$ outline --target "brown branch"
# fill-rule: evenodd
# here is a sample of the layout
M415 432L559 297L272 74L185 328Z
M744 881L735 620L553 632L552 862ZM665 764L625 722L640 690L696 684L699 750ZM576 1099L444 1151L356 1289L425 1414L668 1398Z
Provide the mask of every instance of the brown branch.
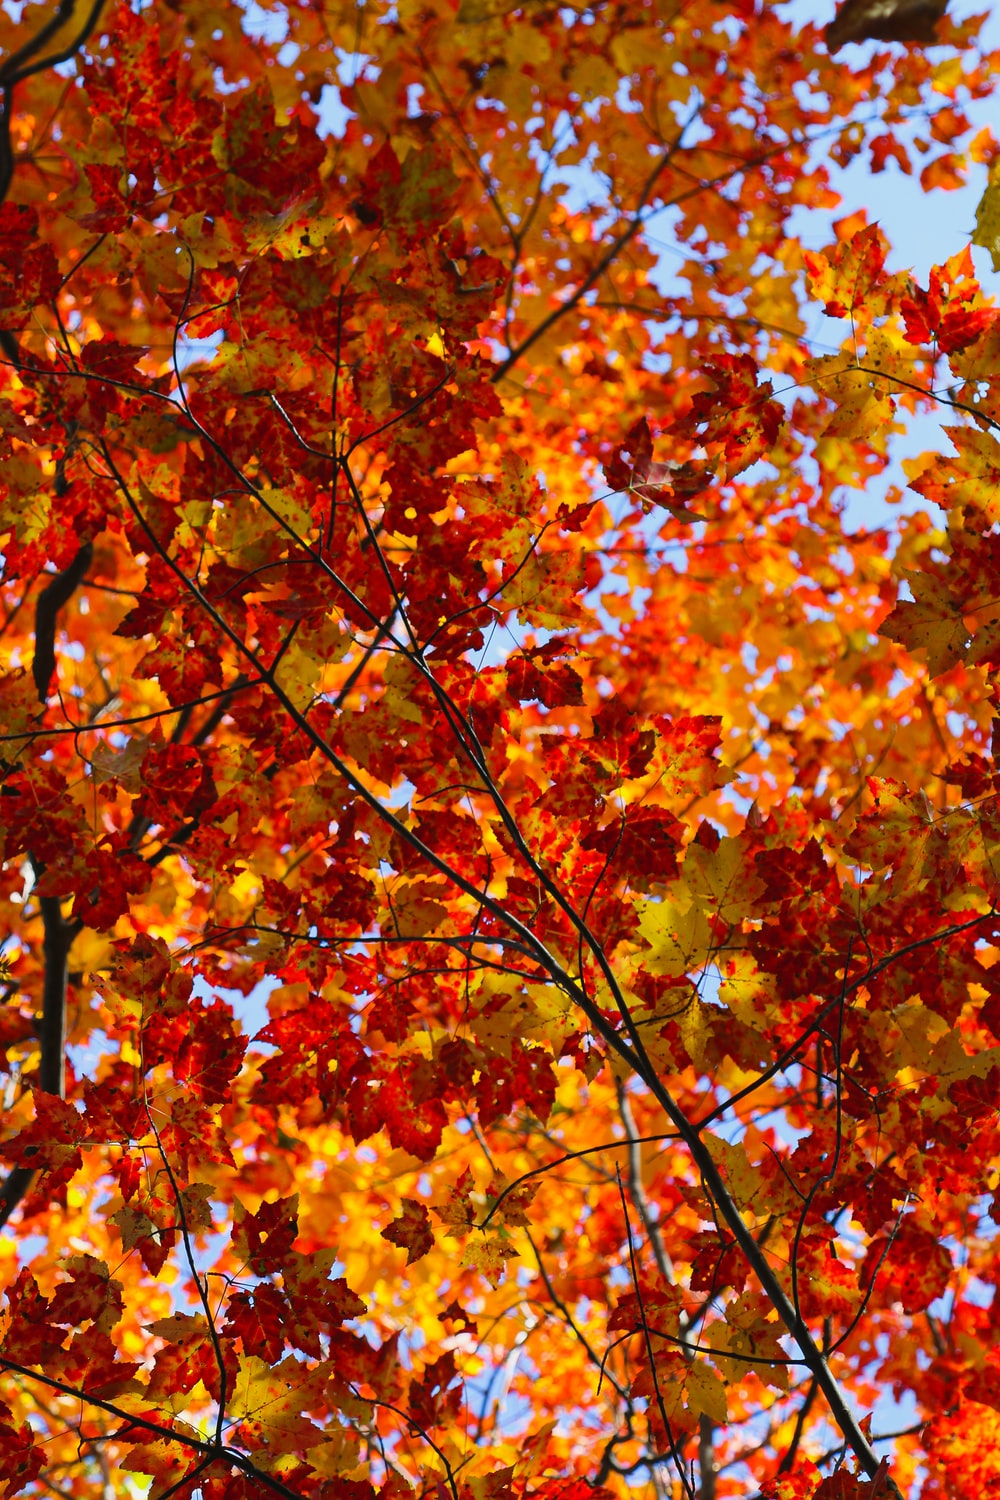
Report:
M72 17L76 8L76 0L60 0L59 6L46 23L20 48L8 56L0 68L0 208L5 203L12 183L15 165L11 135L15 85L32 75L70 60L83 46L97 24L104 0L95 0L80 30L71 43L61 50L41 57L37 55ZM0 347L9 360L19 369L22 365L20 350L14 332L0 329Z
M44 937L43 942L44 972L39 1083L42 1090L62 1098L65 1093L65 1025L67 982L67 965L71 930L62 917L60 898L53 896L41 896L39 902L43 920Z
M632 1233L620 1170L618 1174L618 1188L625 1226L629 1271L636 1296L642 1333L656 1404L670 1452L684 1491L690 1500L694 1500L694 1491L684 1466L682 1450L674 1437L661 1390L652 1341L652 1330L648 1322L638 1270Z
M778 1466L777 1474L791 1473L805 1428L805 1423L819 1390L817 1379L814 1374L808 1386L805 1398L799 1407L791 1440Z
M60 0L57 10L32 38L16 51L11 53L0 68L0 87L8 88L40 71L70 60L85 42L93 30L103 5L103 0L96 0L80 32L71 44L60 51L41 58L36 55L72 17L76 7L76 0Z
M80 547L71 563L61 572L55 575L41 592L36 603L35 620L35 648L32 666L32 674L41 704L46 706L51 680L55 670L55 637L58 614L83 581L93 556L93 545L89 540Z
M59 897L41 896L39 902L43 924L44 971L42 1013L39 1032L40 1052L38 1083L43 1092L65 1097L65 1023L69 949L73 932L63 920ZM0 1229L4 1226L27 1193L35 1176L33 1169L17 1166L10 1171L0 1191Z
M638 1211L661 1278L668 1285L676 1284L672 1260L664 1244L660 1223L652 1214L642 1179L642 1164L634 1118L625 1085L618 1079L616 1086L620 1114L627 1133L629 1148L628 1158L630 1195ZM701 1479L700 1500L715 1500L716 1472L714 1453L714 1425L706 1412L699 1416L698 1439L698 1462ZM682 1310L678 1319L678 1337L670 1341L678 1344L687 1359L692 1359L699 1349L688 1342L687 1335L696 1319Z
M58 895L40 895L39 904L43 926L43 992L39 1033L40 1055L37 1079L41 1091L62 1097L65 1091L65 1044L68 955L75 930L64 921ZM94 552L89 541L79 549L74 560L43 589L36 603L33 678L44 708L55 665L55 634L59 610L66 604L83 579ZM35 1175L32 1170L19 1166L12 1169L0 1190L0 1229L5 1225L28 1191ZM32 859L36 882L44 877L44 866Z

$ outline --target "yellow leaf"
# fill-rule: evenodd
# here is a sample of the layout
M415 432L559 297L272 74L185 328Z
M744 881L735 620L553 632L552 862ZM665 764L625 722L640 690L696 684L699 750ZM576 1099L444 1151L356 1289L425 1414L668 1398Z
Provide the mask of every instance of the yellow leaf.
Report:
M724 1378L736 1385L751 1372L763 1382L783 1391L788 1389L787 1354L780 1342L784 1329L759 1293L749 1292L741 1295L727 1306L724 1319L710 1325L707 1331L707 1342L717 1353L715 1358ZM765 1359L773 1362L770 1368L763 1363Z
M96 785L101 785L116 779L124 789L133 795L138 795L142 788L141 768L148 746L148 741L144 736L137 735L130 738L121 750L116 750L106 742L99 743L94 750L90 762Z
M291 489L267 488L262 493L263 504L300 537L307 536L311 527L311 515L307 506Z
M683 868L684 882L693 897L695 907L713 911L725 922L738 922L747 912L749 903L763 888L759 879L746 866L744 846L738 838L724 837L715 851L696 843L691 844L686 851Z
M469 1240L465 1247L462 1260L463 1265L472 1267L481 1271L494 1289L498 1287L504 1277L508 1261L517 1257L517 1251L509 1244L493 1239L483 1239L476 1236Z
M304 628L298 632L280 662L281 685L298 708L304 707L325 690L325 669L343 658L350 644L350 638L333 618L324 618L316 628Z
M717 1136L705 1135L705 1143L716 1165L720 1170L735 1202L740 1209L747 1209L762 1192L764 1184L758 1169L749 1160L743 1143L729 1143ZM758 1206L763 1207L762 1201Z
M209 1332L207 1322L203 1316L184 1313L179 1313L174 1315L158 1319L146 1325L147 1331L171 1343L180 1343L207 1338Z
M719 998L738 1019L746 1025L753 1026L760 1021L771 998L772 978L760 970L756 958L747 951L737 951L733 953L727 953L719 989Z
M0 719L5 737L4 754L7 761L14 761L21 752L15 741L15 736L27 731L26 738L32 730L39 715L39 703L38 694L31 677L22 667L4 675L0 682Z
M698 1414L707 1416L719 1427L726 1423L728 1415L725 1387L719 1375L700 1360L691 1364L687 1379L688 1406Z
M893 431L894 405L885 380L861 367L854 356L837 355L820 357L804 362L804 378L836 404L824 430L824 437L852 440L860 436L882 451L885 433Z
M933 454L902 463L913 490L947 510L958 512L958 519L964 521L966 511L972 511L970 520L977 530L981 522L986 527L993 525L1000 517L1000 444L992 434L974 427L945 426L943 430L957 451L956 457Z
M551 984L529 985L528 993L536 1018L525 1018L524 1035L548 1043L557 1054L566 1036L578 1028L579 1022L573 1005L562 990Z
M20 453L0 461L0 488L3 492L3 521L0 527L0 537L8 536L13 532L22 545L32 542L43 533L50 520L51 508L51 494L41 467Z
M965 623L964 613L969 601L955 598L942 580L925 573L907 571L903 575L914 596L911 601L901 600L879 627L879 634L903 645L910 651L925 651L930 674L937 675L951 668L963 659L970 643L971 633Z
M326 1385L327 1373L323 1367L308 1370L291 1355L273 1368L256 1356L242 1356L228 1411L229 1416L240 1422L244 1436L265 1445L270 1454L290 1453L325 1442L328 1435L302 1414L304 1409L320 1402Z
M652 950L644 964L650 973L675 977L701 969L712 951L713 941L707 913L699 905L687 903L682 906L670 898L658 901L641 901L636 903L639 914L639 931Z
M181 1441L171 1442L166 1439L156 1438L151 1441L135 1443L127 1453L118 1460L120 1467L127 1472L151 1477L153 1482L148 1491L143 1488L148 1500L158 1500L159 1496L169 1494L179 1488L186 1475L199 1470L201 1462L200 1454L185 1449ZM192 1429L186 1429L199 1441L201 1436Z
M447 908L433 897L442 894L442 885L422 879L408 884L398 883L392 888L389 904L392 920L401 937L422 936L441 926L448 916Z
M695 994L687 1002L676 1018L678 1031L684 1046L696 1068L703 1069L706 1063L706 1047L711 1038L710 1019L708 1009Z
M496 1006L496 997L490 998L492 985L486 984L481 988L480 993L486 1014L481 1011L470 1018L471 1030L476 1039L491 1051L508 1058L511 1054L513 1041L520 1036L532 1018L532 1007L526 995L521 992L510 994L500 1007Z
M976 210L975 229L972 235L972 243L987 250L991 256L994 271L1000 271L1000 176L997 172L996 163L990 173L990 180Z

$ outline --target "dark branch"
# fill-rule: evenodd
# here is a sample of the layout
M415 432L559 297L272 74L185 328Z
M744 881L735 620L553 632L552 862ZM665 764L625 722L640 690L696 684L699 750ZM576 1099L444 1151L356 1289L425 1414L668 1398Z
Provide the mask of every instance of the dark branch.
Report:
M49 1093L64 1097L65 1020L68 958L73 933L63 920L59 897L42 896L39 902L43 923L44 976L38 1078L39 1088ZM0 1190L0 1229L4 1226L29 1189L35 1174L30 1168L14 1167Z
M33 677L42 706L47 702L51 680L55 669L55 637L58 613L69 600L84 578L93 556L93 544L88 541L81 546L72 562L43 589L37 600L35 618L35 650L32 669Z

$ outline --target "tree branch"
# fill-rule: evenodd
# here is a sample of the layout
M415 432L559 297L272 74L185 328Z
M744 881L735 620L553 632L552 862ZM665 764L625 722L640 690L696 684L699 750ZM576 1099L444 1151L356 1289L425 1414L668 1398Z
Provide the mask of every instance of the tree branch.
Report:
M48 1093L64 1096L65 1070L65 1022L68 958L72 935L62 916L59 897L41 896L39 902L43 924L44 973L42 1015L39 1034L40 1052L38 1079L39 1087ZM11 1170L0 1191L0 1229L4 1226L27 1193L35 1175L33 1170L18 1166Z
M36 603L35 622L35 649L32 667L32 675L42 705L47 704L50 684L55 668L55 637L58 613L69 600L85 577L93 556L93 544L89 541L82 545L68 567L56 575L41 592Z
M55 895L39 895L39 905L43 926L43 990L39 1033L40 1055L37 1078L39 1089L63 1098L65 1090L65 1044L68 956L74 931L63 919L60 898ZM74 560L43 589L36 602L33 677L43 708L47 700L49 684L55 669L55 635L59 610L66 604L83 579L94 552L89 541L79 548ZM0 1190L0 1229L4 1226L28 1191L35 1174L28 1168L14 1167ZM44 876L44 867L32 857L31 862L36 882Z

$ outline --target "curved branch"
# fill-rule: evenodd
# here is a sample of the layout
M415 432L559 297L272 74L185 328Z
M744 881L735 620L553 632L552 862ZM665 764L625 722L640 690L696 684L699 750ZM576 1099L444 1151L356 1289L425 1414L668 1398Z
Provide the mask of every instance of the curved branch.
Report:
M21 48L9 55L0 67L0 208L5 203L12 183L15 165L11 136L14 86L28 77L68 61L82 48L97 24L105 0L95 0L77 35L67 46L56 52L41 57L37 55L72 17L76 8L76 0L60 0L57 9L45 24ZM13 331L0 329L0 348L17 369L22 366L19 346Z
M38 1077L39 1087L48 1093L64 1097L65 1063L65 1024L68 960L72 931L63 920L59 897L41 896L39 902L43 923L44 978ZM33 1169L17 1166L10 1171L0 1191L0 1229L4 1226L27 1193L35 1176Z
M39 1089L62 1098L65 1091L65 1025L69 951L75 930L64 921L58 895L40 895L39 904L43 926L43 992L39 1033L40 1057L37 1077ZM33 677L43 708L55 666L55 635L59 610L67 603L83 579L94 553L91 542L81 546L72 562L43 589L36 603ZM31 1168L13 1167L0 1191L0 1229L4 1226L28 1191L35 1175ZM31 859L36 881L45 874L40 862Z
M64 570L56 575L41 592L36 603L35 622L35 649L32 667L32 674L42 707L47 703L51 681L55 668L55 637L58 614L82 582L93 557L93 544L89 541L81 546L73 560Z

